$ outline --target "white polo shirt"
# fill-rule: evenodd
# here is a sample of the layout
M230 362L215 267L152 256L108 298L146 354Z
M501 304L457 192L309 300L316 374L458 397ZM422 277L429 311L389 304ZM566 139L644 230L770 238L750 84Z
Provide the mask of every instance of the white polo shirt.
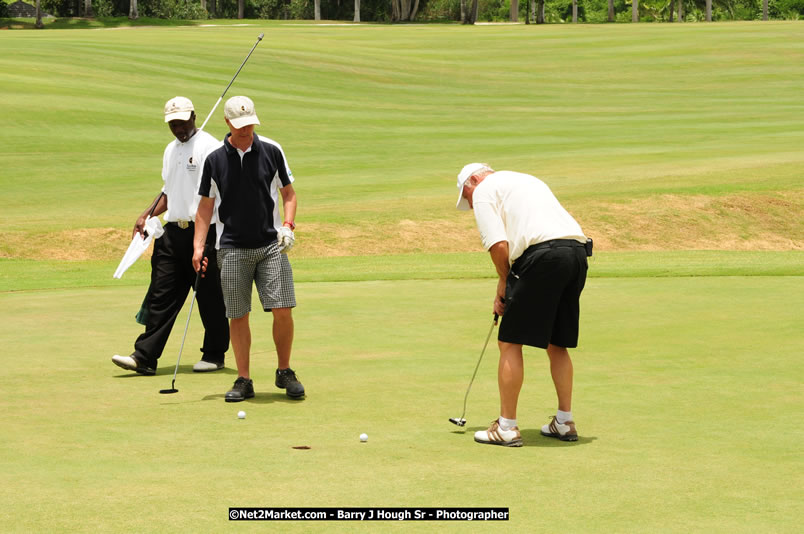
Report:
M527 174L510 171L499 171L487 176L475 189L473 195L473 209L484 249L489 250L496 242L507 241L509 248L509 263L512 264L529 246L553 239L574 239L582 243L586 243L586 238L577 222L560 204L547 185L539 179Z
M164 182L162 190L168 197L168 206L164 218L166 222L187 221L194 221L200 198L197 193L203 168L204 161L207 154L220 146L221 142L205 131L200 130L184 144L175 139L166 146L163 157L162 177Z

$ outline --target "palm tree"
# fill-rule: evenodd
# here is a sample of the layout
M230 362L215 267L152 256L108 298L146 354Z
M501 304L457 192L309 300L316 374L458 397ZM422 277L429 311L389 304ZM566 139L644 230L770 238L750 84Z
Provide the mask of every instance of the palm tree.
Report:
M245 0L238 0L238 13L237 17L238 19L242 19L244 18L244 14Z
M462 1L462 24L472 25L476 22L478 11L478 0L472 0L472 4L470 8L466 10L465 2Z
M418 10L419 4L419 0L392 0L392 21L397 22L405 22L414 20ZM474 20L470 23L474 24Z
M638 4L639 0L633 0L632 3L632 22L639 22L638 8Z
M130 6L129 19L132 20L136 20L138 17L138 11L137 0L130 0Z
M513 22L518 22L518 13L519 11L518 0L511 0L510 5L510 21Z
M578 0L572 0L572 21L573 23L577 23L578 8L577 1Z
M614 5L614 0L608 0L608 22L614 22L615 18Z
M354 22L360 22L360 0L355 0L354 17Z
M707 22L711 22L712 12L712 0L706 0L706 20Z
M90 18L94 17L94 14L92 6L92 0L84 0L84 16Z
M35 28L39 29L43 29L44 25L42 21L42 15L40 3L40 0L36 0L35 8L36 10L36 17Z
M319 21L321 20L320 9L320 0L314 0L314 20Z

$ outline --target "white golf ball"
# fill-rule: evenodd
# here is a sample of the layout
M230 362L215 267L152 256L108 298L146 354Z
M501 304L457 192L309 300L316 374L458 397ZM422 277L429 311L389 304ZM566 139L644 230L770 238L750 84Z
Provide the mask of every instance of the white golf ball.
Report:
M246 412L244 411L239 411L237 415L239 419L245 419L246 415Z
M368 436L366 433L362 433L361 435L360 433L360 440L361 442L365 442L368 440Z

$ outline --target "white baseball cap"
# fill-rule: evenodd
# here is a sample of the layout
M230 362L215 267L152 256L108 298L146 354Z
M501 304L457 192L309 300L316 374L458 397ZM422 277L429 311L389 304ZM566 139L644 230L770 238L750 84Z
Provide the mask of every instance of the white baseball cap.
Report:
M250 125L259 125L260 122L256 114L253 101L249 98L244 96L233 96L225 104L224 111L225 117L229 120L233 127L238 129Z
M189 120L194 110L193 104L188 98L177 96L168 101L165 105L164 111L165 117L165 122L169 122L173 120L180 120L184 121Z
M460 210L469 210L470 208L468 200L463 197L463 188L466 181L474 174L482 170L491 170L487 164L479 163L471 163L464 166L457 177L457 186L459 190L459 196L456 208Z

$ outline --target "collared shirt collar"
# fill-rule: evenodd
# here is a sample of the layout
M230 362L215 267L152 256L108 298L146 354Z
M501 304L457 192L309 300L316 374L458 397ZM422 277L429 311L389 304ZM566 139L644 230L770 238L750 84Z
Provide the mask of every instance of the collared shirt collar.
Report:
M237 153L237 149L230 143L229 139L231 136L231 132L226 134L224 141L224 146L227 154ZM258 143L258 136L255 131L253 137L251 147L251 151L258 152L260 151L260 143Z

